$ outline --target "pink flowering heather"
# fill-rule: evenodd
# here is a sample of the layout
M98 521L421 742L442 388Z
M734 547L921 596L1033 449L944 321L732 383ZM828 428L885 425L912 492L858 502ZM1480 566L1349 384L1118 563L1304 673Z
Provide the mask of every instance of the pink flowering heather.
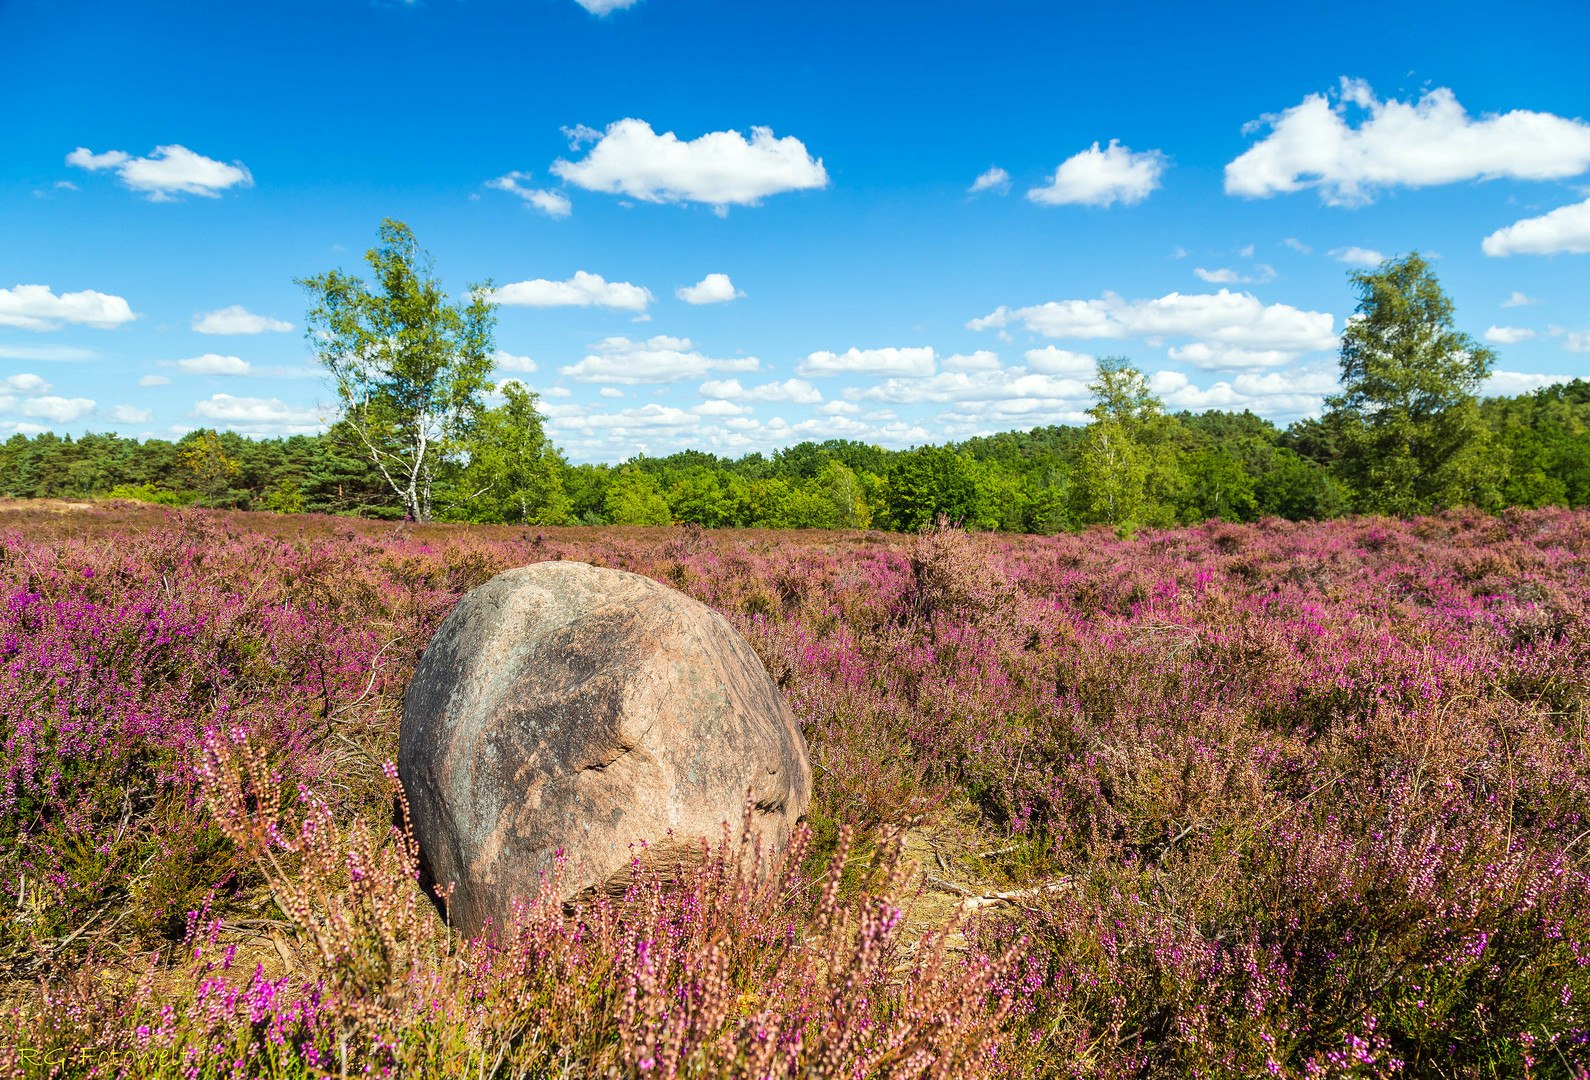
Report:
M1573 1076L1590 1060L1590 766L1584 707L1590 691L1590 513L1546 510L1304 524L1212 525L1118 539L1106 532L1056 537L669 530L400 529L258 515L89 516L7 534L0 566L0 731L4 737L0 942L9 970L39 988L17 1001L28 1035L18 1066L39 1071L280 1075L359 1070L514 1075ZM400 694L429 634L459 595L500 568L566 557L648 574L715 606L749 638L798 714L818 765L811 838L761 891L710 858L698 881L641 883L627 905L569 913L546 892L489 942L453 943L412 884L410 848L388 825ZM998 895L966 935L920 937L966 895ZM934 839L928 874L889 867L901 825ZM852 833L883 860L865 886L834 857Z

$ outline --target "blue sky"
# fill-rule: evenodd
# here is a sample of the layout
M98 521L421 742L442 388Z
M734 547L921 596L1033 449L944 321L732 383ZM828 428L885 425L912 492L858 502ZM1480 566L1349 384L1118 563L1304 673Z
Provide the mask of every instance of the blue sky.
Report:
M2 0L0 29L0 434L45 430L170 436L201 425L264 435L317 430L332 411L302 336L305 298L292 279L339 267L357 270L383 216L408 222L453 291L489 277L500 288L502 371L540 391L556 437L574 460L610 460L690 446L732 454L836 436L900 446L1082 418L1093 356L1130 355L1173 408L1250 408L1281 423L1316 412L1335 381L1334 341L1354 303L1346 275L1353 264L1416 249L1432 256L1465 329L1497 349L1500 393L1590 372L1590 11L1581 3L1333 5L704 3L696 0L446 0L215 5Z

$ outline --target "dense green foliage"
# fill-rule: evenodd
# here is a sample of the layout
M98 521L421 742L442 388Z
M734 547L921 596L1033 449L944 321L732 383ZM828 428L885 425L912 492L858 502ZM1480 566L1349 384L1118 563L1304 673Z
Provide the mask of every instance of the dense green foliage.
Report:
M545 433L536 395L511 378L488 397L493 311L484 285L472 288L466 305L449 308L406 227L387 221L379 247L366 255L383 289L379 296L340 271L307 281L317 301L309 321L341 343L321 355L343 398L343 418L324 435L250 441L233 433L193 432L175 443L104 435L14 437L0 447L0 493L25 497L119 497L165 504L532 525L588 524L920 529L942 516L976 530L1051 534L1103 523L1122 532L1208 521L1324 520L1355 512L1413 514L1468 504L1484 509L1590 505L1590 383L1577 379L1511 398L1477 399L1495 357L1454 328L1452 304L1417 253L1351 276L1360 302L1341 342L1342 389L1323 416L1281 428L1251 412L1167 413L1138 369L1122 356L1100 359L1089 425L1041 427L896 452L842 439L728 459L696 450L620 463L570 466Z

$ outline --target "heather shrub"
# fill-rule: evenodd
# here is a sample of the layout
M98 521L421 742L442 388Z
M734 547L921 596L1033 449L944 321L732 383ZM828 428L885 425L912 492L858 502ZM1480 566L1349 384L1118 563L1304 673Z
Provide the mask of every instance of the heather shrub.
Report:
M11 972L46 982L18 1001L36 1054L161 1070L197 1046L209 1072L336 1071L339 1059L425 1072L556 1074L565 1061L624 1071L675 1061L689 1075L742 1075L799 1026L804 1069L853 1027L847 1062L878 1052L904 1017L934 1063L970 1055L992 1073L1029 1076L1571 1075L1589 1059L1590 635L1590 513L1549 510L1300 524L1280 521L1016 539L937 528L917 537L807 532L421 528L147 509L37 519L4 540L0 711L7 804L0 808L0 922ZM568 914L542 897L492 943L453 943L407 877L403 839L386 828L401 689L429 634L460 593L503 567L568 557L663 579L724 613L755 648L803 724L816 766L812 840L767 893L734 881L727 861L701 881L640 881L633 909ZM245 728L269 775L230 815L205 809L203 748ZM849 919L833 963L809 951L828 902ZM863 872L906 828L923 870ZM851 969L869 932L868 964L842 1009L828 974ZM982 921L927 944L957 906L976 908ZM948 1014L948 986L969 987L970 1012ZM322 934L355 935L360 950L318 946ZM940 975L914 979L943 941ZM884 934L883 897L905 914ZM841 885L822 899L838 851ZM140 1025L176 1041L140 1044ZM864 1075L906 1070L890 1057Z

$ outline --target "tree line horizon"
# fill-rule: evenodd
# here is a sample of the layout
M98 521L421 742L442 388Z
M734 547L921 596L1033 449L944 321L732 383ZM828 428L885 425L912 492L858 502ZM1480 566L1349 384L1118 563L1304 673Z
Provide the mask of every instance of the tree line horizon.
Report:
M1590 383L1577 378L1513 397L1478 397L1496 354L1455 328L1453 305L1417 251L1348 275L1359 300L1340 341L1341 392L1327 398L1324 415L1280 427L1248 410L1169 413L1129 357L1099 359L1087 425L1049 425L896 451L840 438L729 459L696 449L605 464L571 465L545 432L538 395L513 378L492 384L496 312L490 280L470 285L460 303L451 303L407 226L388 219L367 256L375 287L340 270L298 281L311 298L306 337L337 391L342 416L322 435L259 439L203 428L172 442L104 434L15 436L0 446L0 490L18 497L124 498L157 503L415 520L534 525L660 525L920 529L942 516L972 529L1049 534L1103 524L1119 531L1271 516L1303 521L1364 513L1405 516L1465 505L1486 509L1590 505Z

